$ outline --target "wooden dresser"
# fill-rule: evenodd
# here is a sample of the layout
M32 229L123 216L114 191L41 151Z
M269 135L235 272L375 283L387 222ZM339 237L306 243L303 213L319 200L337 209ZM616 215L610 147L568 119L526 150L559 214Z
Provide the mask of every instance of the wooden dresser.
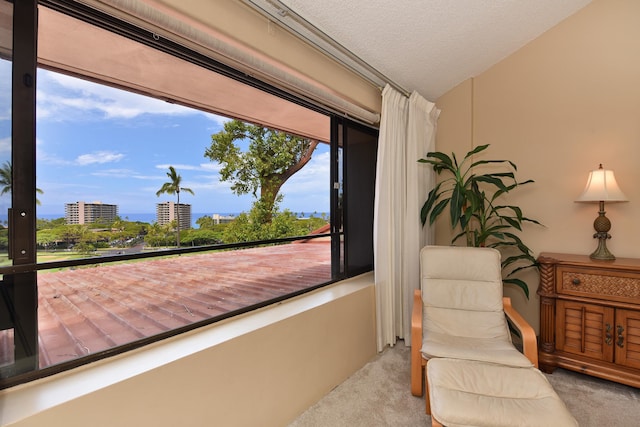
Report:
M550 374L557 366L640 388L640 259L621 258L611 261L595 261L584 255L574 255L554 253L541 253L538 259L540 263L540 285L538 291L540 298L540 330L539 363L541 370Z

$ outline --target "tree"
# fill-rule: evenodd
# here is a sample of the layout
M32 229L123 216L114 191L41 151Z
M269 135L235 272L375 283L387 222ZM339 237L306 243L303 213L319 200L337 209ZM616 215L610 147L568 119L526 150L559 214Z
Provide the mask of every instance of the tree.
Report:
M153 247L162 246L168 245L171 240L172 227L175 220L170 223L166 224L162 226L155 222L150 225L147 233L144 238L145 245Z
M0 168L0 185L2 188L0 191L0 196L12 192L12 180L13 176L12 169L12 163L9 161L5 161ZM36 188L36 192L40 194L44 194L43 190ZM41 203L36 197L36 204L41 206Z
M160 196L161 194L166 193L171 195L176 194L177 196L177 224L176 229L177 231L176 244L179 248L180 244L180 219L179 215L180 209L180 191L188 192L193 195L195 193L190 188L182 187L181 186L182 177L178 174L173 166L169 166L169 172L167 172L167 176L169 177L170 181L164 183L160 189L156 192L156 196Z
M224 130L212 135L212 142L210 146L205 152L204 156L223 165L220 174L221 181L227 181L232 183L231 189L235 194L240 195L252 193L256 198L258 190L260 191L259 201L262 205L260 209L267 213L263 220L270 222L280 189L285 182L309 162L319 141L307 139L264 127L245 123L238 120L232 120L224 124ZM243 152L235 142L239 140L249 140L248 151Z
M3 195L7 193L11 193L12 189L12 163L6 160L0 168L0 185L2 186L2 190L0 191L0 195Z
M199 229L214 229L218 224L215 223L214 219L210 216L202 216L196 220L196 223L199 227Z
M223 234L223 239L224 243L248 242L274 239L286 237L303 236L308 234L314 230L326 225L326 221L312 216L308 219L300 219L292 212L286 209L280 213L276 201L276 206L273 211L272 221L268 223L264 223L264 217L267 213L264 208L261 201L257 201L249 212L238 215L235 220L226 225Z

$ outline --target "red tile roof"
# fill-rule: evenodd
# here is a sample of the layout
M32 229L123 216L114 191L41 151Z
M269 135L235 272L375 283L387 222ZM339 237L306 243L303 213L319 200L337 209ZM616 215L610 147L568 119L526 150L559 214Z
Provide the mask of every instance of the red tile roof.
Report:
M40 366L45 367L166 331L294 292L332 279L330 244L313 240L304 244L293 244L156 259L114 264L109 264L38 274L39 306L38 312L40 353ZM7 361L7 334L0 333L0 364Z

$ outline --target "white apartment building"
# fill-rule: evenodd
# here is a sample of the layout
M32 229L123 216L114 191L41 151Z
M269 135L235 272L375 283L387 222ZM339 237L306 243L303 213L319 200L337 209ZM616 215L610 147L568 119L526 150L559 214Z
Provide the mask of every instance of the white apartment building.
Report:
M165 202L156 204L156 209L157 223L160 225L164 225L177 220L179 215L179 223L180 229L187 229L191 228L191 205L182 203L178 204L174 202Z
M118 205L106 204L99 201L95 201L90 203L77 201L79 202L65 204L65 216L66 224L87 224L96 222L99 220L103 222L111 222L118 216Z
M224 224L233 222L236 218L233 216L225 216L218 214L214 214L213 213L212 218L215 224Z

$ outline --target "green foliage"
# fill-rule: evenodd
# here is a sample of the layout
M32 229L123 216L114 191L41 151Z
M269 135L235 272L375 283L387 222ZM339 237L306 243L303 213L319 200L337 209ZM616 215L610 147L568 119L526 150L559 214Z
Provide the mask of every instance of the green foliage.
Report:
M0 228L0 250L5 251L8 249L8 229L6 228Z
M12 189L12 163L8 161L5 161L0 168L0 187L1 185L0 196L7 193L11 193Z
M298 219L295 214L288 210L281 212L279 210L278 204L276 204L272 211L268 211L266 205L260 201L257 201L248 213L241 213L232 223L228 224L224 231L223 238L224 243L248 242L289 237L303 236L308 234L312 231L326 225L327 221L320 218ZM266 218L271 218L271 222L266 222Z
M197 246L219 244L223 242L223 235L222 231L217 231L210 229L189 229L182 235L181 240L181 245L192 246Z
M175 237L174 233L175 227L175 221L168 224L162 225L162 226L154 222L149 228L147 233L145 237L145 244L154 247L165 246L169 246L175 243Z
M0 195L13 192L12 191L13 174L12 163L9 161L5 161L0 168L0 188L1 186ZM43 190L39 188L35 188L36 192L39 194L44 194ZM36 204L39 205L42 203L36 198Z
M528 298L530 292L526 283L513 275L526 268L537 268L537 262L530 250L513 231L522 231L522 225L527 222L540 225L538 221L525 217L518 206L498 204L501 196L519 187L534 182L530 180L519 182L515 179L516 164L507 160L483 160L473 161L473 156L487 149L489 145L482 145L468 152L459 165L454 153L451 157L441 152L431 152L418 162L429 163L438 174L446 173L449 177L439 182L429 193L420 213L423 226L428 220L430 225L448 208L451 230L459 229L459 233L453 237L452 243L465 236L467 246L499 248L503 254L502 266L504 277L503 282L520 287ZM489 164L507 167L496 172L480 173L478 168Z
M36 242L39 247L49 250L58 249L65 249L73 246L77 252L77 245L81 243L89 244L97 248L108 248L110 243L119 246L129 246L140 241L139 236L146 234L149 223L123 221L119 218L110 223L106 222L96 225L95 223L84 225L66 225L64 217L52 220L37 219L37 225Z
M211 216L202 216L196 220L196 224L198 225L199 229L203 229L214 230L220 224L216 224L214 220Z
M38 218L36 221L36 229L39 230L49 229L65 225L66 221L64 217L59 218L50 220Z
M166 173L170 181L164 183L160 189L156 192L156 196L159 196L164 193L172 195L178 195L178 204L179 202L179 194L181 191L189 193L193 195L194 193L192 189L181 186L182 179L181 175L178 174L173 166L169 166L169 172Z
M60 243L64 241L64 233L62 228L67 226L59 226L52 228L39 228L36 233L36 241L38 246L46 248L56 247Z
M258 190L260 190L259 200L264 204L267 216L273 209L273 205L277 203L277 199L281 186L310 160L313 152L318 144L318 141L306 139L279 131L255 125L244 123L238 120L233 120L225 123L223 130L211 136L212 142L203 155L213 161L221 163L223 167L220 171L220 180L232 183L231 189L236 195L253 194L256 198ZM235 141L248 141L248 149L243 152Z
M93 244L86 242L82 242L75 245L74 250L79 253L86 255L89 255L94 253L96 248Z

